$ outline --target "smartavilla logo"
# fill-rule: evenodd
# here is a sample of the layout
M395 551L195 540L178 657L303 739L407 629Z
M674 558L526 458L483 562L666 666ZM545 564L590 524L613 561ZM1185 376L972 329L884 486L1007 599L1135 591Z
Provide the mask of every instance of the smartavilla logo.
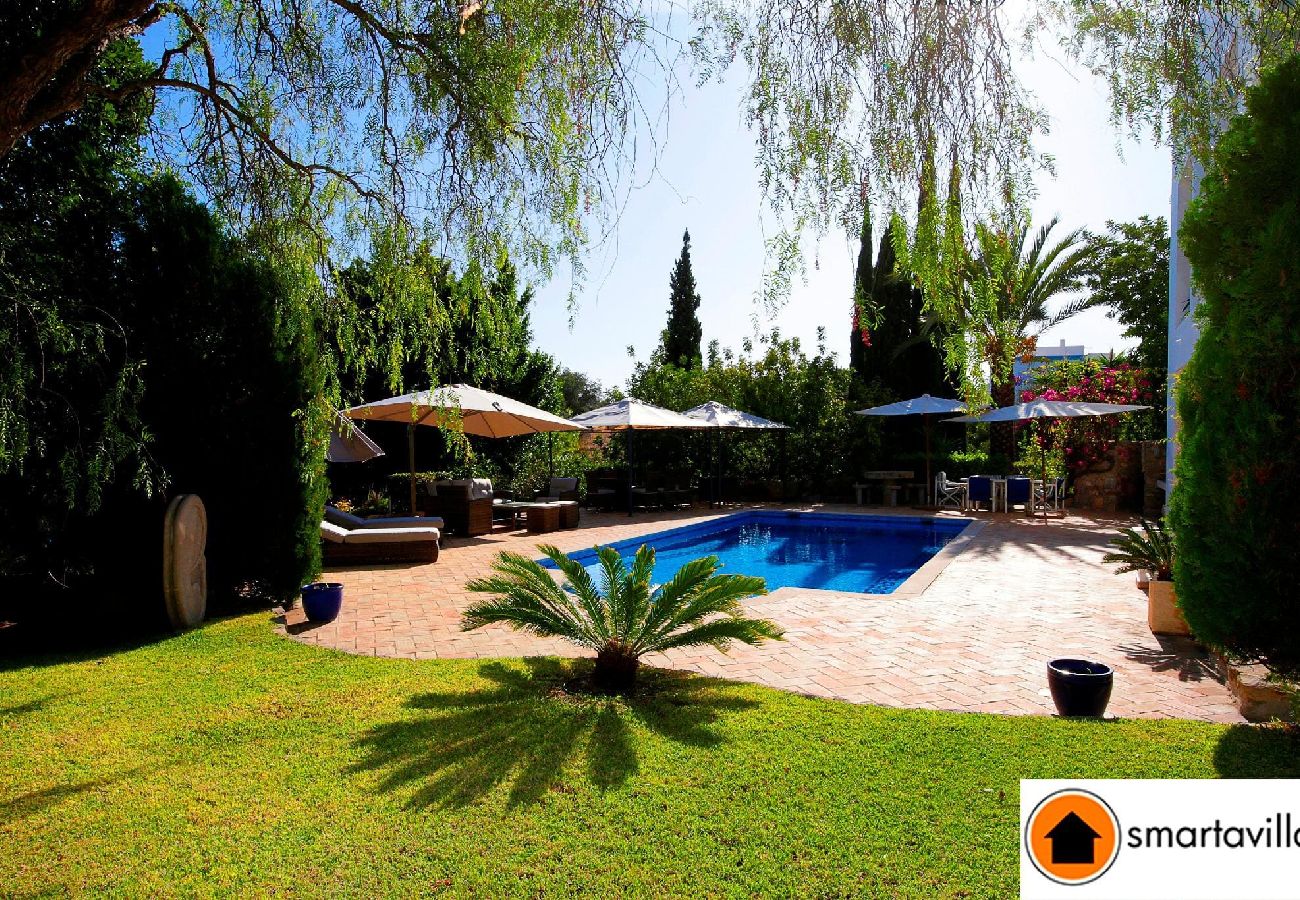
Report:
M1084 884L1102 876L1114 862L1119 853L1121 829L1115 813L1103 799L1092 792L1080 789L1065 789L1049 795L1039 802L1029 816L1025 828L1025 846L1030 860L1040 873L1055 882L1068 885Z

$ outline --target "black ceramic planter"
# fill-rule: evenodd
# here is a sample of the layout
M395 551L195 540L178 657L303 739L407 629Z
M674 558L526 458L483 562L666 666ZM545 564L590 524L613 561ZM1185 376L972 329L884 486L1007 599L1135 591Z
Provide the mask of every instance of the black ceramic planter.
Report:
M1104 714L1111 695L1113 684L1113 669L1101 663L1078 659L1056 659L1048 663L1048 682L1051 694L1060 716L1099 717Z

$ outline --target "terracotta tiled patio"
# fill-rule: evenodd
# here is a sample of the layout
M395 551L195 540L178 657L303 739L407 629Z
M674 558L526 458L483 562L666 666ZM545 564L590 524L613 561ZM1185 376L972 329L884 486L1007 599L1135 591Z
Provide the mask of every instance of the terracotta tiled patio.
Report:
M787 640L754 648L739 646L726 655L710 649L674 651L646 662L820 696L890 706L1016 714L1053 714L1045 689L1045 663L1050 657L1083 656L1104 661L1116 669L1116 683L1110 711L1121 717L1179 717L1224 722L1242 722L1228 692L1202 654L1191 644L1154 638L1145 624L1145 599L1129 576L1116 575L1100 563L1109 540L1126 521L1070 516L1045 522L1020 515L980 515L987 523L919 595L881 597L784 588L750 603L753 611L784 626ZM363 654L424 659L577 654L568 644L526 636L497 626L466 634L458 629L461 612L471 600L465 582L488 572L492 556L503 548L528 552L540 539L517 531L471 539L448 539L437 564L330 570L329 578L346 584L344 611L334 623L311 627L295 607L286 626L296 640ZM627 515L584 513L581 528L543 536L567 552L709 518L721 512L698 509L690 512ZM827 512L864 511L859 507L819 507Z

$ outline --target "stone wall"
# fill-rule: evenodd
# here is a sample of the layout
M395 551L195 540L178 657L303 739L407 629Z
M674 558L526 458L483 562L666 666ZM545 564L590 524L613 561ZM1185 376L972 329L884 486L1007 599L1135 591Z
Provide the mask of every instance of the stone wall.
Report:
M1166 462L1165 441L1145 441L1140 443L1141 467L1143 482L1142 513L1146 518L1154 520L1162 517L1165 500L1165 490L1159 485L1166 475Z
M1141 445L1135 442L1118 443L1105 457L1086 472L1074 478L1074 508L1084 511L1110 513L1142 510L1144 494L1143 453Z

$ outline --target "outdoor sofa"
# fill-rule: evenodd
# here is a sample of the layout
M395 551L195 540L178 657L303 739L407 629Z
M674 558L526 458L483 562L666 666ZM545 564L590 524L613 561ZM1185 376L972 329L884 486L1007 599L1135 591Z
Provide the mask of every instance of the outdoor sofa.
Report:
M423 484L417 492L417 503L421 512L442 518L449 533L461 536L475 536L490 533L492 526L493 490L491 481L486 479L462 479L458 480L441 480Z

